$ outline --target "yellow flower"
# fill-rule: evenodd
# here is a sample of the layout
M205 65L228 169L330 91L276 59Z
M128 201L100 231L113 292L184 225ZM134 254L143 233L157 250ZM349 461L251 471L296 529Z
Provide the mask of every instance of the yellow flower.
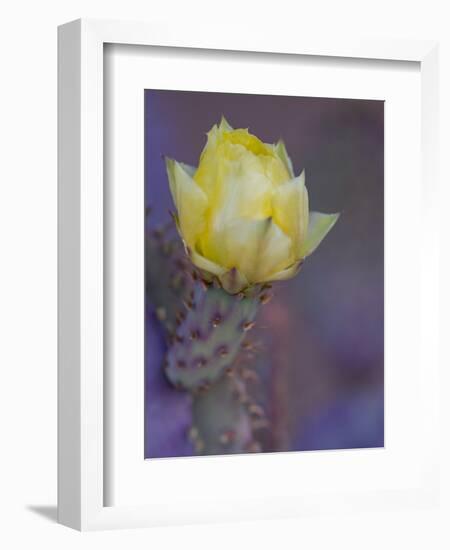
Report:
M171 159L165 159L171 192L177 211L178 228L192 262L204 272L217 277L228 292L235 293L253 284L288 279L296 274L303 259L314 251L336 221L339 215L309 212L304 172L294 178L292 164L282 141L274 145L264 143L245 129L233 129L224 118L210 130L197 169Z

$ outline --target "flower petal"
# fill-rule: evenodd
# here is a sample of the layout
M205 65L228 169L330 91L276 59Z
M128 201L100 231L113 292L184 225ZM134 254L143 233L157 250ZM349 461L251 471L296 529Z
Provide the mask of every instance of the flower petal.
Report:
M262 282L272 280L272 275L285 268L291 264L293 260L292 240L278 226L271 218L270 222L259 249L257 259L257 273L255 278L255 282Z
M249 286L249 283L245 275L235 268L234 268L219 276L219 279L225 291L231 294L236 294Z
M235 268L251 283L267 280L271 273L276 273L292 263L292 242L274 222L270 217L263 220L238 219L226 224L217 236L217 243L221 243L218 263L226 266L230 269Z
M179 228L183 239L190 248L194 248L197 238L204 229L206 224L206 220L205 216L208 203L207 197L189 174L185 166L171 159L166 158L166 167L168 175L170 188L174 202L178 212L178 216Z
M228 122L224 115L222 115L221 120L219 126L219 130L223 132L229 132L233 131L233 129L231 125Z
M188 248L188 254L193 264L200 269L211 274L216 276L220 276L227 272L227 269L208 259L195 250Z
M197 167L186 164L187 163L178 162L178 163L188 175L189 175L192 179L197 169Z
M308 198L308 193L305 184L305 175L304 171L299 176L284 183L276 188L272 200L273 217L276 224L291 238L294 248L294 254L296 259L300 258L301 243L305 240L307 233L309 213Z
M244 219L240 218L229 222L223 226L223 228L217 236L217 244L220 244L220 250L221 264L225 265L230 269L235 268L241 272L249 281L255 282L260 249L271 219L259 220Z
M302 258L303 258L311 254L318 246L323 239L335 224L340 214L325 214L317 212L311 212L309 218L309 222L307 236L301 247L300 254Z
M296 262L287 268L280 271L270 276L271 277L261 282L278 281L287 280L297 275L304 261L301 260Z
M288 154L283 140L280 139L273 147L277 155L284 164L291 178L294 178L294 174L292 162Z
M224 175L221 185L221 192L217 197L217 201L212 201L216 216L216 223L225 223L234 219L241 218L264 219L270 216L271 210L272 183L266 174L260 161L256 156L244 153L238 159L228 158L223 158L223 171Z
M226 255L223 245L224 233L236 221L238 225L243 219L263 221L272 215L272 206L271 201L273 190L272 183L267 177L259 158L252 154L247 154L243 148L239 147L237 153L233 150L234 146L224 147L223 155L209 168L205 160L195 175L197 181L200 173L208 177L200 183L208 196L207 227L200 239L200 251L207 257L222 265L226 265L230 268L238 266L226 262Z

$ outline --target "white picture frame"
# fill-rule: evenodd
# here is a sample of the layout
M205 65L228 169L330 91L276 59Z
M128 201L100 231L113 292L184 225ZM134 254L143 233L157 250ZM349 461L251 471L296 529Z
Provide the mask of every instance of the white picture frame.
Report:
M420 63L421 97L421 151L422 218L427 246L420 247L417 261L428 290L426 299L422 296L421 313L433 328L437 326L438 311L437 260L438 251L437 228L432 222L436 210L438 117L438 48L436 42L395 40L331 39L277 35L271 38L255 29L229 34L228 30L217 28L199 34L177 22L170 29L159 23L123 22L92 20L80 20L60 26L58 36L59 137L58 146L59 226L58 260L59 280L58 427L58 515L60 523L82 530L145 526L230 519L253 519L272 516L275 508L262 498L244 506L233 506L233 513L224 515L219 505L206 514L201 502L185 500L185 514L174 505L173 510L147 505L105 506L106 482L104 472L104 355L103 351L104 313L104 289L103 96L104 92L103 65L105 44L122 44L252 52L393 61L407 61ZM275 503L280 515L290 516L309 512L321 513L327 508L374 510L413 502L418 505L434 503L439 482L436 466L437 452L431 444L423 463L424 473L420 486L355 496L338 492L327 496L326 508L318 495L305 503L291 495ZM430 371L421 385L420 403L426 410L430 426L436 425L438 382L437 331L425 330ZM433 427L431 441L436 435ZM177 460L170 467L177 468Z

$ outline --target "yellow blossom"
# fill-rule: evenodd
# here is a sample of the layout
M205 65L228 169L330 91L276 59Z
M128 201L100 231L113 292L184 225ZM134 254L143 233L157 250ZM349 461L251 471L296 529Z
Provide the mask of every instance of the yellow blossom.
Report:
M192 261L199 269L219 279L226 290L235 293L253 284L288 279L296 274L303 259L314 251L335 223L339 215L310 212L304 172L295 178L290 158L282 141L274 145L264 143L245 129L233 129L224 118L210 130L197 169L171 159L165 159L172 196L177 210L177 222L179 231Z

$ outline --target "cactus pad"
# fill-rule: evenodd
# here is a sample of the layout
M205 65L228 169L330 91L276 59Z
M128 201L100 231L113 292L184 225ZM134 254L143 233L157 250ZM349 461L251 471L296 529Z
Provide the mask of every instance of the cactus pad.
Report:
M152 308L157 318L168 331L174 331L176 324L176 314L183 300L191 290L192 280L188 274L188 262L181 243L171 235L171 226L147 231L145 256L146 266L146 295L148 303Z
M190 431L190 438L198 454L205 455L242 453L259 450L259 446L253 437L252 418L246 401L245 386L239 378L234 376L225 376L220 381L213 385L209 391L195 397L193 404L193 426Z
M259 297L254 295L231 296L221 288L206 285L201 279L195 283L185 304L185 309L179 311L177 317L179 325L172 338L172 344L167 352L165 368L168 378L177 387L192 391L206 389L225 373L233 370L233 364L244 342L245 336L254 325L254 321L260 301Z

